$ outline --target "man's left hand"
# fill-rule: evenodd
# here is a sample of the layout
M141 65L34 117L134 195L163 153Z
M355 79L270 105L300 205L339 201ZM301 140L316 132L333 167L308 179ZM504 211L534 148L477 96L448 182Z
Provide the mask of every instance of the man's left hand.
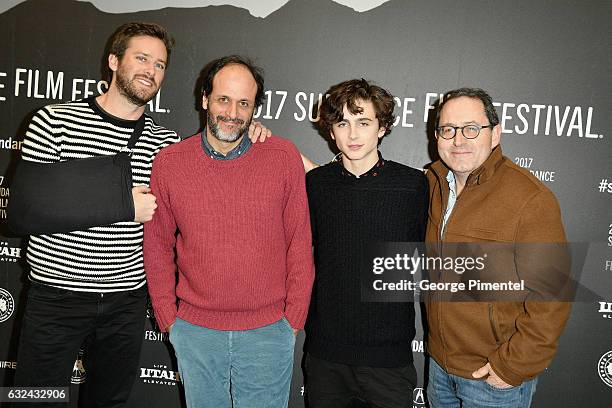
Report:
M297 329L293 328L292 331L293 329L293 333L296 338L299 332L299 329Z
M488 374L488 376L485 381L493 387L503 389L512 387L512 385L508 384L501 379L493 370L489 363L488 363L471 374L475 378L481 378Z
M252 121L249 127L248 134L249 139L254 143L258 141L263 142L272 135L271 131L265 127L259 122L255 121Z

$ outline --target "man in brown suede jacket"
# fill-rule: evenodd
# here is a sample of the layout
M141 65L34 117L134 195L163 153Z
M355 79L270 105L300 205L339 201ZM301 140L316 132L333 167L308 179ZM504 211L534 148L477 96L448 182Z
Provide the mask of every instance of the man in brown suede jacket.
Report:
M512 248L503 269L527 281L523 298L465 302L438 301L430 298L427 303L427 316L429 325L428 350L430 357L428 397L431 407L529 407L535 389L537 377L552 361L558 342L570 312L570 303L543 299L535 288L562 285L563 277L555 273L564 268L567 258L549 255L540 259L537 245L564 244L565 236L558 204L554 194L531 174L502 155L500 143L501 127L490 96L480 89L463 88L447 93L440 104L436 120L437 147L441 160L433 163L427 175L430 188L430 209L426 240L439 248L457 243L473 242L500 245L500 258L503 246ZM529 249L520 253L518 248L525 243Z

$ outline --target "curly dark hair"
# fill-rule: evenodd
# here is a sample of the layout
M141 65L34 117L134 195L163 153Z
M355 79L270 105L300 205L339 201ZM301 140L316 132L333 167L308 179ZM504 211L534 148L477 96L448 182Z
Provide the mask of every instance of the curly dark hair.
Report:
M254 64L252 60L246 57L238 55L229 55L212 61L207 64L203 70L201 96L207 96L212 93L213 85L213 80L216 74L225 66L235 64L244 66L250 71L257 85L257 92L255 98L255 108L259 107L262 103L264 98L264 83L263 70Z
M380 127L385 128L385 134L390 133L394 120L393 112L395 107L393 96L386 90L362 78L344 81L330 88L319 109L319 119L317 123L321 130L328 134L331 132L332 125L337 123L343 120L343 109L345 105L350 113L355 114L361 113L364 110L357 105L358 101L371 101Z
M440 114L445 104L450 100L460 97L466 97L478 99L483 103L485 113L490 124L495 126L499 124L499 119L491 97L487 92L479 88L462 87L445 93L436 111L435 127L438 127Z
M163 26L155 23L137 22L130 22L122 25L113 33L109 49L109 53L114 55L120 60L123 58L130 39L134 37L143 36L147 36L157 38L164 43L167 53L168 60L169 60L172 49L175 43L174 39Z

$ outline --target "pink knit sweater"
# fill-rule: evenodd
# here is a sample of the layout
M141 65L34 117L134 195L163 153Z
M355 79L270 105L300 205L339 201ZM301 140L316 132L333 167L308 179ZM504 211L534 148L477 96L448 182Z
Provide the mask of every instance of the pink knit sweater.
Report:
M193 324L220 330L244 330L265 326L285 316L293 328L302 328L306 319L314 274L309 216L303 167L299 153L291 142L274 136L265 142L253 144L244 156L231 160L216 160L205 156L199 134L162 150L154 161L150 186L157 199L158 207L152 221L145 223L144 253L145 269L156 318L161 329L165 331L177 316Z

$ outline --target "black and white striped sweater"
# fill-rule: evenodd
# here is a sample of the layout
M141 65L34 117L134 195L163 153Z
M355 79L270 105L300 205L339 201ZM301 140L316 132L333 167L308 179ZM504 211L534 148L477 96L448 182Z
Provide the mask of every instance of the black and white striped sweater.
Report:
M86 230L57 234L30 236L27 251L27 260L30 266L30 279L35 282L77 291L108 292L137 289L145 284L145 279L142 249L143 225L135 222L120 222L109 225L90 228ZM83 100L45 106L35 113L26 132L22 150L22 159L49 163L68 160L115 154L128 143L136 122L123 120L112 116L102 110L93 98ZM150 117L146 116L144 129L134 148L131 161L133 185L148 185L153 160L160 149L180 140L176 133L155 124Z

